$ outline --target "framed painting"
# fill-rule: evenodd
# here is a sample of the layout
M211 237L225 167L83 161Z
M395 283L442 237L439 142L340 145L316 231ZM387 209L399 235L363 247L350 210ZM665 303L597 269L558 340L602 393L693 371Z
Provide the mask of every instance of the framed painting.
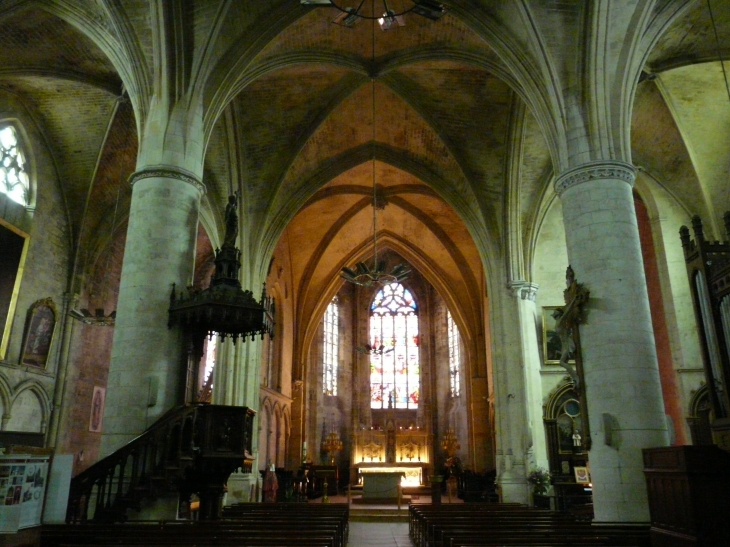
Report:
M89 429L90 432L102 432L103 415L105 396L105 388L94 386L92 397L92 401L90 414Z
M576 483L581 484L590 484L590 475L587 467L583 466L575 466L574 471Z
M542 308L542 336L544 364L559 364L562 356L562 343L556 329L556 325L557 321L554 315L557 310L562 309L562 306L546 306ZM569 363L575 363L575 358L571 351L568 360Z
M57 318L57 310L51 298L37 300L29 309L26 323L26 327L20 360L20 364L45 368L53 340Z

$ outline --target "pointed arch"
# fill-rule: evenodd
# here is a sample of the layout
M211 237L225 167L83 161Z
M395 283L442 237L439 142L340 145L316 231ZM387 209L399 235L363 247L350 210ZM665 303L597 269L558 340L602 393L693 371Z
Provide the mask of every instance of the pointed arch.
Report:
M34 380L27 380L17 385L13 391L11 399L9 413L11 417L7 425L7 430L28 431L33 431L31 424L38 424L38 432L45 433L48 423L50 412L50 398L41 384ZM36 415L35 409L32 405L36 401L38 405L37 410L40 416ZM23 409L19 405L26 404L28 408ZM28 399L27 395L32 395L35 399ZM22 429L13 429L13 427L19 427Z
M396 282L384 286L376 294L370 306L370 370L371 409L396 408L417 409L419 404L420 390L419 323L418 313L419 307L410 290L400 283Z

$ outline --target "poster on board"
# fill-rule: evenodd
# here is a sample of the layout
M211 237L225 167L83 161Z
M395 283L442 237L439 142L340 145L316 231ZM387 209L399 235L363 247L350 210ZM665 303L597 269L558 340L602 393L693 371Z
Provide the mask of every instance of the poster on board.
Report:
M31 456L13 455L11 456L0 456L0 507L0 533L11 533L24 528L40 525L42 516L48 470L48 456Z

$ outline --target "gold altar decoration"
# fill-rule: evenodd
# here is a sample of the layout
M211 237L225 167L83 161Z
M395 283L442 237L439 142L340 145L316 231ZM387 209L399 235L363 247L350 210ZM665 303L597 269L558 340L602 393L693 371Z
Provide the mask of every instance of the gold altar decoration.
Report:
M449 458L453 457L460 448L460 444L456 435L452 428L449 428L446 433L441 443L441 447L446 453Z
M408 462L415 463L428 463L432 460L429 456L429 434L421 428L400 428L395 431L395 461L390 463L398 464ZM386 463L385 448L387 443L386 431L366 429L356 432L354 438L355 444L353 448L353 464L368 463Z
M332 430L322 442L321 447L324 452L328 453L330 460L330 464L333 465L335 464L335 454L343 449L343 444L340 438L338 433Z

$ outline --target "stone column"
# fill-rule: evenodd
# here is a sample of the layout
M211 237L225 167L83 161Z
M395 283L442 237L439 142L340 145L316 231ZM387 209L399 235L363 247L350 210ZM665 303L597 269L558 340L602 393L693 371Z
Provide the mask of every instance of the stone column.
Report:
M521 351L523 362L523 372L525 387L525 397L527 424L527 450L525 456L526 474L538 467L548 469L547 447L543 422L542 399L542 380L540 374L541 364L537 332L537 318L535 302L538 285L524 281L512 281L511 286L516 298L516 303L520 328Z
M563 173L556 179L555 190L561 198L569 260L578 281L585 284L591 293L586 323L580 326L581 347L592 445L589 455L596 521L646 522L650 520L641 448L668 445L668 438L648 298L632 192L635 175L633 166L617 161L591 162Z
M499 317L499 321L492 321L494 348L493 357L494 365L493 374L495 405L495 431L497 454L497 482L501 491L501 500L505 502L528 503L528 485L526 481L526 463L525 458L530 445L527 412L528 400L523 371L524 367L520 321L513 291L499 288L492 292L492 316Z
M200 199L205 189L196 175L180 168L169 166L148 166L131 175L132 199L118 301L116 322L108 382L100 457L107 455L142 432L166 411L181 402L181 389L185 367L181 336L178 330L167 327L169 301L172 282L180 289L192 283ZM154 393L149 397L150 388Z

